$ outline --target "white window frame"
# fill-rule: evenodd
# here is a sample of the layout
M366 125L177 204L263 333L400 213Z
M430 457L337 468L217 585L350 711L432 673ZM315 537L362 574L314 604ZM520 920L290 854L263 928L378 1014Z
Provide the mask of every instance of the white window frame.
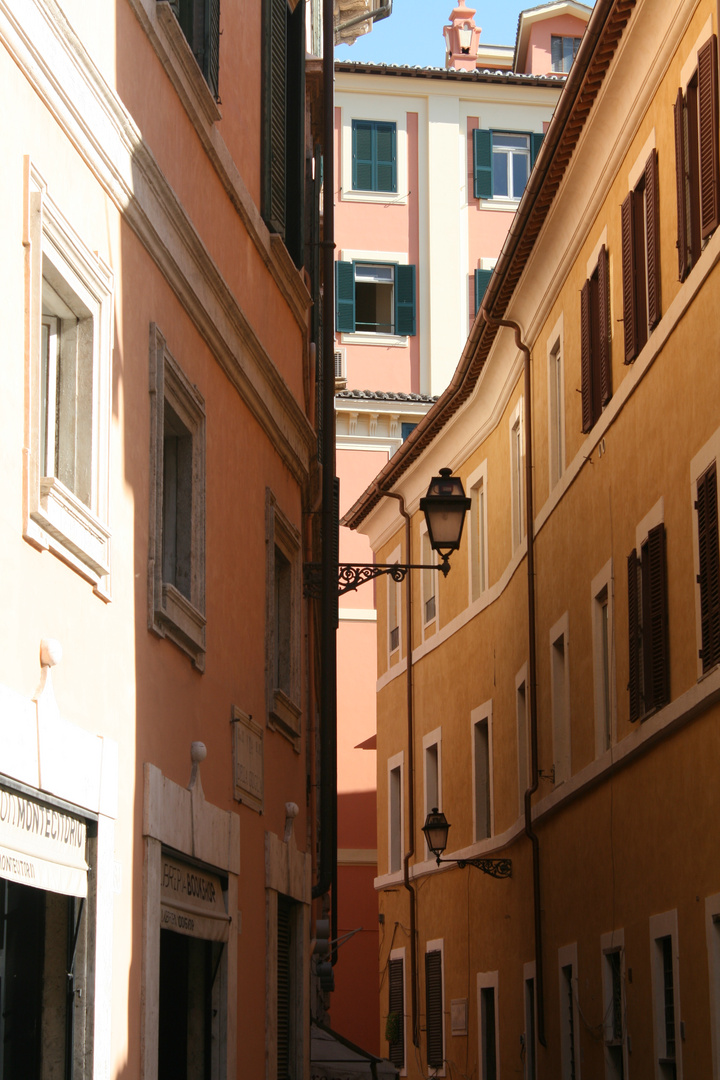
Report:
M548 390L548 442L549 464L549 487L552 492L565 472L565 379L563 315L561 315L549 337L547 348Z
M572 764L569 653L569 615L566 611L550 630L549 639L551 681L552 695L553 747L554 782L556 786L569 780L572 774Z
M389 669L400 661L402 654L403 618L402 601L402 583L394 581L391 575L385 574L387 602L387 632L386 636L387 650L387 663ZM399 563L402 561L402 553L399 545L387 558L387 564ZM391 648L391 633L395 628L398 632L398 643L395 648ZM396 627L390 626L395 619L397 623Z
M473 790L473 840L477 842L489 838L494 835L494 798L493 775L493 701L491 699L471 711L471 746ZM487 801L488 809L487 832L485 836L479 836L478 806L480 795L479 787L480 781L477 748L477 726L484 722L486 723L487 731Z
M492 989L494 993L495 1015L495 1040L496 1062L496 1076L500 1077L500 1053L498 996L499 976L498 971L477 973L476 982L478 1049L478 1058L479 1080L487 1080L484 1069L483 1036L482 989Z
M437 569L422 569L421 574L421 621L424 640L426 636L431 636L430 631L436 629L439 625L439 575ZM420 541L421 563L425 566L437 567L438 561L437 553L431 547L427 524L424 520L420 526ZM431 616L427 618L426 605L433 600L433 610Z
M487 459L468 477L467 485L471 500L470 521L470 542L468 546L468 563L469 603L478 600L489 587L488 524L487 497L487 476L488 468Z
M598 758L617 742L617 706L614 607L614 585L613 562L611 557L597 575L591 581L591 622L592 626L595 732L595 754ZM603 624L603 606L607 607L606 625Z
M148 595L148 628L159 637L167 637L189 656L197 669L203 672L205 660L205 410L203 397L187 377L167 347L166 339L155 323L150 325L150 449ZM186 596L170 582L163 580L163 491L165 412L166 402L171 406L192 439L192 510L190 528L190 597Z
M407 114L403 101L389 96L373 95L371 115L368 115L368 96L336 90L336 106L341 109L340 154L340 198L342 202L406 205L408 201L408 147ZM362 120L390 122L396 124L396 192L373 192L352 190L352 120Z
M524 500L525 494L524 470L525 464L524 435L524 400L521 396L510 416L509 424L511 500L512 549L514 553L523 542L526 529Z
M354 249L342 249L340 253L340 261L356 263L367 265L379 264L410 265L409 257L407 252ZM341 345L368 345L407 348L409 344L409 339L407 335L377 333L368 331L364 332L355 331L351 333L340 333L340 341ZM357 193L365 195L373 193ZM395 286L393 281L393 291Z
M268 727L279 732L289 739L297 751L300 747L302 708L301 648L302 642L302 598L301 534L281 509L272 489L266 488L266 666L267 682L266 687ZM288 680L285 688L275 686L274 672L278 646L276 639L276 594L275 567L276 549L282 554L289 565L290 610L288 652Z
M402 751L387 760L388 808L388 861L388 874L400 874L402 869L404 846L404 753ZM399 858L395 866L393 859L393 853L396 846L399 853ZM396 798L393 774L397 775L397 798Z
M709 976L709 997L711 1024L712 1056L713 1080L720 1080L720 892L706 898L705 903L705 918Z
M29 315L26 342L27 391L26 395L24 473L26 500L23 524L23 537L39 549L53 551L91 583L100 597L110 600L109 457L112 398L113 272L100 256L90 250L61 213L47 192L47 185L29 159L25 158L25 212L23 241L27 254L27 308ZM41 458L42 336L42 313L44 266L75 295L92 318L92 392L91 399L90 500L88 506L54 476L48 476Z
M445 1007L445 975L444 952L444 939L435 939L426 941L425 953L440 951L441 957L441 1012L443 1028L443 1046L444 1060L447 1060L447 1031L445 1025L445 1018L446 1014ZM446 1074L446 1068L444 1063L442 1067L428 1067L428 1077L444 1077Z
M422 743L423 753L424 820L431 810L436 808L441 810L443 805L442 786L442 728L438 727L423 737ZM427 844L427 839L424 837L425 855L426 859L435 859Z
M610 1056L608 1048L610 1044L617 1046L613 1038L613 995L612 972L609 959L610 954L619 954L620 965L622 1041L621 1049L623 1064L623 1075L627 1077L629 1068L626 1020L625 964L624 931L619 929L601 935L601 949L604 1026L603 1038L605 1045L605 1080L618 1080L619 1074Z
M522 818L524 814L524 798L525 792L530 785L531 755L529 732L529 719L527 681L527 664L524 664L516 676L515 681L516 728L517 742L517 768L519 813ZM520 708L522 697L522 713Z
M677 911L672 910L651 917L649 921L650 937L653 1025L654 1071L655 1080L668 1080L669 1072L664 1070L661 1062L664 1058L665 1037L664 996L664 986L662 962L659 941L666 937L670 937L672 946L673 994L676 1080L683 1080L679 967L678 930Z
M577 942L558 948L558 966L559 990L561 1054L561 1080L580 1080L581 1076L579 992L577 950ZM571 982L573 1021L573 1043L572 1047L575 1065L574 1079L570 1071L570 1032L566 1010L566 991L565 970L571 968Z
M693 529L693 565L695 589L695 623L697 648L696 652L697 674L698 681L710 673L703 671L703 662L700 654L702 646L701 597L699 578L699 546L697 513L695 506L697 499L697 482L714 462L718 464L718 474L720 474L720 429L717 429L711 437L692 459L690 464L691 486L690 492ZM720 504L718 513L720 521Z
M492 162L493 184L493 201L511 202L516 206L522 197L528 182L532 168L531 159L531 138L530 133L506 130L492 130ZM494 186L495 164L496 152L498 157L503 154L506 159L508 195L495 195ZM527 167L526 181L522 191L516 194L514 190L514 176L512 164L512 159L516 156L525 156ZM513 138L523 138L527 140L527 145L525 149L506 145L496 145L496 140L504 137Z

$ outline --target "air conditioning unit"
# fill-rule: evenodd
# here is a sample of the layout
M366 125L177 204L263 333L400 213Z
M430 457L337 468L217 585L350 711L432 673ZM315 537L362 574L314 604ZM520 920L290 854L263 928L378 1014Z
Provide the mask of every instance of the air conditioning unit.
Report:
M335 381L346 382L346 348L338 348L334 350L335 372Z

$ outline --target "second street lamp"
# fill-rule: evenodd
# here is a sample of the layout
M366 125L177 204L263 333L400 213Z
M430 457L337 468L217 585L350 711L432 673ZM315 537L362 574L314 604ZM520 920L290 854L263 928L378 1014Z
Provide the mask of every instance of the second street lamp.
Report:
M463 859L445 859L441 857L447 845L447 839L450 826L443 812L434 807L428 814L422 829L425 835L428 848L435 856L438 866L442 863L454 864L461 868L470 864L485 873L496 878L505 878L511 876L512 868L512 860L505 858L497 859L474 857Z
M471 504L470 498L466 497L460 477L452 477L450 468L442 468L439 475L432 478L427 493L420 501L420 508L425 515L431 548L439 554L442 561L438 564L409 564L391 563L353 564L339 563L338 568L338 595L357 589L359 585L385 574L391 576L397 583L403 581L410 569L438 569L446 577L450 569L449 554L460 547L465 515ZM315 595L320 582L320 564L312 563L304 566L305 595Z

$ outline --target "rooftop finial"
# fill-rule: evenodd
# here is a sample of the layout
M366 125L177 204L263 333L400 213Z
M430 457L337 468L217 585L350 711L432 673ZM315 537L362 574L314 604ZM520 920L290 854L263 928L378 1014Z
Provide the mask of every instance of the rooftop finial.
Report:
M450 25L442 28L446 43L446 52L445 67L458 70L475 70L477 65L477 55L481 28L477 27L474 20L475 10L466 6L465 0L458 0L457 6L450 13Z

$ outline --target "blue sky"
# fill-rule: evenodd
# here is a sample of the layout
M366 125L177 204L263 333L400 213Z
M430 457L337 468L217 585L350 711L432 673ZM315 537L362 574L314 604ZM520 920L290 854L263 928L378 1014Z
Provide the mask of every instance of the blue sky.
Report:
M352 46L338 46L335 51L335 59L444 67L444 40L441 28L449 23L449 14L455 5L453 0L393 0L393 12L389 17L377 23L371 32L358 39ZM476 6L475 22L482 28L482 40L485 44L514 46L519 12L538 5L539 0L528 0L524 3L513 0L467 0L469 6ZM595 0L583 0L591 6Z

